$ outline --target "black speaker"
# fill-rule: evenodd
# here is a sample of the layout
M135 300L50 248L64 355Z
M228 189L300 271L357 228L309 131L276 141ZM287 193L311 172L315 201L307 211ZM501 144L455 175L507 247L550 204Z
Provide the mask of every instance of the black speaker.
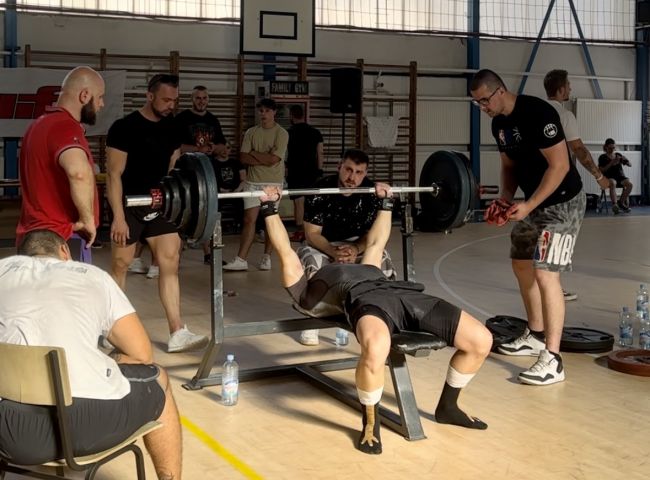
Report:
M642 25L646 25L650 24L650 1L644 0L637 3L636 18L636 23Z
M361 109L362 91L362 73L360 68L336 68L330 70L330 113L359 113Z

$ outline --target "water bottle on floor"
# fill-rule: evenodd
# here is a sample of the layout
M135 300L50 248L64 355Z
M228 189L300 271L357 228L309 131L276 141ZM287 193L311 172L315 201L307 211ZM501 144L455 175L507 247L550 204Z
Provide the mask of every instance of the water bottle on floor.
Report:
M646 314L640 317L639 336L639 348L646 350L650 350L650 320Z
M628 309L628 307L623 307L620 314L619 329L619 346L624 347L628 347L632 346L633 340L633 317L631 313Z
M348 331L344 329L340 328L337 328L336 335L335 339L337 348L343 347L348 345L349 341L348 335Z
M648 306L649 298L648 291L645 284L640 284L640 287L636 294L636 310L644 313L644 315L647 319L648 315Z
M226 361L223 365L222 376L222 404L226 406L233 406L237 404L238 400L238 374L239 368L238 364L234 359L234 354L227 354Z

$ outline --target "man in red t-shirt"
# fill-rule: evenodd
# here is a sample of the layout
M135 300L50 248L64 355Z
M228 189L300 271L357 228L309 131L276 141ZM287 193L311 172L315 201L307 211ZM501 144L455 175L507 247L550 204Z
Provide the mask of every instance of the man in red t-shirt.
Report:
M22 142L19 165L22 200L21 214L16 233L18 246L28 231L43 229L52 230L67 240L75 233L84 238L89 246L94 242L98 222L99 206L91 153L81 123L91 125L95 123L97 113L104 105L105 84L101 76L90 67L77 67L67 74L63 82L56 106L50 107L28 127Z

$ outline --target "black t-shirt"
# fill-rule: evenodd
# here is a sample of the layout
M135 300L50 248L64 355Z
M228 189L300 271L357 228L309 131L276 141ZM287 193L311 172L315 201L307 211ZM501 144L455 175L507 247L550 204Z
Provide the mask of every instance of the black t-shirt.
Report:
M212 163L214 167L216 177L219 191L232 191L240 185L240 170L245 170L245 167L237 160L233 158L230 158L224 161L214 159Z
M309 177L315 177L318 170L317 145L323 142L323 138L321 132L312 126L303 122L291 126L288 130L289 136L286 165L288 169L288 176L292 177L304 174Z
M207 111L204 115L198 115L188 109L176 115L175 119L181 131L181 140L183 144L196 146L199 147L210 143L217 144L225 144L226 142L220 123L216 116Z
M554 107L545 101L536 97L524 95L518 95L513 110L510 115L499 115L492 120L492 133L497 143L499 151L505 153L514 163L514 172L517 183L524 193L526 199L530 198L538 187L548 167L548 163L540 150L551 147L561 142L565 142L565 137L558 114ZM544 207L568 201L580 192L582 188L582 182L574 164L569 161L569 171L558 187L538 208ZM566 146L569 158L568 146Z
M612 166L604 172L605 177L609 178L616 179L626 178L624 174L622 164L621 163ZM598 161L598 166L603 167L609 164L611 160L606 154L601 154Z
M340 195L315 195L306 197L304 220L309 223L323 227L321 233L329 242L342 241L352 237L361 236L368 232L373 223L382 201L374 195L362 194L353 194L348 196ZM335 188L339 187L337 174L324 177L316 184L316 188ZM360 187L373 187L374 183L365 177Z
M178 130L173 118L167 117L155 122L148 120L139 111L135 111L125 117L114 122L108 131L107 146L127 153L126 165L122 177L123 195L137 195L148 194L152 188L158 187L162 178L168 174L170 161L173 152L180 147L181 143Z

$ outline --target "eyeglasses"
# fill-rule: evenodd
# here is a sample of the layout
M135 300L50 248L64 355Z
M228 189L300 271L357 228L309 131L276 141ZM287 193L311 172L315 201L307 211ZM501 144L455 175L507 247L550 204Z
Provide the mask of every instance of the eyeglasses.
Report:
M486 98L482 98L478 100L474 100L474 99L471 101L474 105L480 108L481 107L486 107L488 106L490 102L492 97L499 91L501 87L497 87L493 93L487 97Z

